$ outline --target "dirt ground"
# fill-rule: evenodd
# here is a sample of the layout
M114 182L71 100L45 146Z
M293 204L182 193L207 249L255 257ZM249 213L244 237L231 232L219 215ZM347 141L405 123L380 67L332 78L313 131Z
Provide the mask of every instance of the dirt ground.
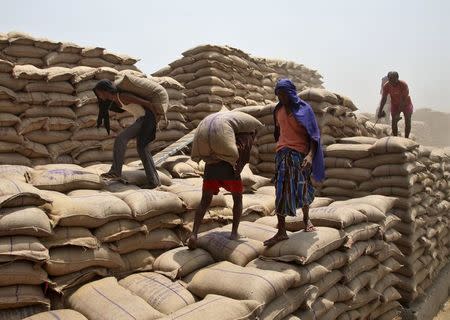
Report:
M446 303L442 309L439 313L433 320L449 320L450 318L450 298Z

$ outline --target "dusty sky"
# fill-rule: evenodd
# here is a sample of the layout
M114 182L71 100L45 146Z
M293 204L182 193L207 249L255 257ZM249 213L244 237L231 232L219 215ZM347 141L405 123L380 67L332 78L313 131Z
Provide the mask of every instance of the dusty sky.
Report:
M18 30L60 41L69 41L84 45L102 46L114 52L125 53L142 58L138 65L146 73L151 73L180 57L182 51L194 46L207 43L234 46L254 55L292 60L318 70L323 75L326 88L350 96L362 111L374 111L379 101L381 77L391 70L396 70L409 85L415 108L428 107L448 113L450 106L450 1L440 0L393 0L362 1L352 0L294 1L280 0L276 1L256 0L241 1L171 0L156 1L148 0L80 0L74 1L38 0L17 1L2 1L2 18L0 22L0 32Z

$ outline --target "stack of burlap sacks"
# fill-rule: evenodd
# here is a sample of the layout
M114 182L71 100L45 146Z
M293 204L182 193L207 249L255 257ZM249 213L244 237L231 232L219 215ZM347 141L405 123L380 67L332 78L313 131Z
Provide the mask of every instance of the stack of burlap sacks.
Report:
M125 76L144 77L146 75L130 70L120 71L107 67L94 68L90 67L79 67L73 68L51 67L44 69L39 69L29 65L13 65L3 59L0 63L0 90L2 94L0 98L0 163L24 165L29 166L50 163L75 163L86 165L98 162L111 162L114 139L122 130L132 124L135 120L133 116L127 112L116 114L111 113L111 132L109 136L104 128L97 128L97 116L99 112L96 96L92 90L98 81L102 79L114 80ZM185 135L188 130L181 84L169 78L153 79L166 89L170 99L167 120L161 118L156 139L150 146L155 153ZM135 139L130 142L126 155L127 162L138 159Z
M390 137L372 141L365 137L341 139L342 143L328 146L325 152L326 178L319 194L337 199L346 199L364 196L368 194L379 194L398 198L393 213L402 220L395 228L398 232L392 235L394 241L404 255L398 261L404 266L397 272L401 282L396 286L402 295L402 302L406 304L411 303L428 288L441 269L448 263L448 222L450 211L448 194L450 189L446 180L448 176L448 153L442 150L419 147L414 141L402 138Z
M98 175L110 169L108 164L93 165L85 168L72 164L53 164L30 167L8 165L0 166L0 207L2 211L0 248L2 248L0 255L4 258L2 282L5 291L2 295L0 317L11 319L21 319L29 314L48 309L49 302L39 285L47 283L50 289L53 308L61 306L60 295L64 297L83 284L94 279L112 275L122 277L134 272L150 270L155 259L162 251L181 246L183 241L192 230L193 213L199 205L201 196L201 167L187 156L177 156L168 159L162 168L158 168L163 187L159 190L139 189L148 182L144 171L132 166L125 166L123 174L130 184L116 182L105 184ZM231 222L231 195L221 193L215 197L209 216L205 218L202 232ZM274 195L246 194L244 198L244 216L249 216L252 220L273 213ZM247 190L266 184L268 180L248 172L243 177Z
M32 65L38 68L59 67L70 68L74 68L78 66L85 66L97 68L102 67L114 68L118 71L127 70L138 70L134 64L140 60L125 55L112 53L100 47L84 47L71 43L53 41L48 39L41 38L37 38L25 33L13 31L6 34L0 34L0 59L6 60L18 65Z
M310 104L315 114L322 136L322 144L324 146L335 143L338 138L354 136L360 132L358 123L353 112L356 108L352 101L344 96L338 95L324 89L311 88L300 91L299 96ZM237 110L250 114L262 122L265 126L258 133L256 145L253 149L250 162L252 170L263 176L269 177L273 177L275 170L275 161L276 145L273 134L274 130L274 126L273 111L276 105L274 103L264 106L253 106L241 108Z
M311 217L318 230L308 233L300 230L304 227L301 216L287 221L290 239L271 248L265 248L262 242L277 233L275 217L268 217L254 223L242 222L239 231L245 238L229 241L230 225L200 234L198 241L199 248L191 250L182 247L163 252L151 263L153 272L142 272L119 278L109 277L86 284L66 297L66 306L74 310L58 310L53 312L59 315L69 314L84 319L129 319L192 319L210 318L228 320L239 318L252 319L353 319L357 318L389 320L396 319L400 311L398 300L400 295L392 286L398 281L392 273L401 266L393 258L399 253L385 237L399 219L387 213L394 204L395 199L381 196L374 196L356 201L333 203L329 206L311 209ZM51 314L43 313L28 319L51 319ZM318 199L322 205L330 204L332 199Z
M317 72L292 62L278 61L255 58L238 49L226 46L203 45L183 52L183 57L169 64L169 66L154 73L153 76L171 76L186 87L186 104L189 110L188 118L192 123L197 124L209 114L222 110L224 106L230 110L246 106L261 105L273 102L275 98L274 91L274 84L279 77L292 76L302 89L306 84L310 87L321 86L321 77Z

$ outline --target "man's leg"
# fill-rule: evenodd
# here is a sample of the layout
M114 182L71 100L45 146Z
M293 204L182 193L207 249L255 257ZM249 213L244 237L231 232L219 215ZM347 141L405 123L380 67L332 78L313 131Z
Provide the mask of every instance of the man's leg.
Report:
M155 188L161 185L158 173L155 166L149 147L149 145L144 142L142 138L138 136L137 139L137 150L145 171L148 182L148 188Z
M197 246L197 237L199 230L201 224L204 216L211 203L213 197L213 193L209 191L204 191L202 192L202 196L199 207L196 211L194 221L193 231L189 239L187 244L190 249L195 249Z
M277 215L278 223L278 232L271 238L265 241L264 242L264 246L272 246L281 241L289 239L288 238L288 237L286 229L285 216L279 215Z
M231 240L237 240L239 237L238 232L238 228L240 220L242 213L243 206L242 203L242 193L234 192L232 193L233 201L233 214L232 231L230 237Z
M404 113L405 119L405 138L409 138L411 130L412 114L410 113Z
M302 208L303 216L303 221L305 226L304 229L306 232L310 232L315 231L317 230L312 223L309 217L309 206L305 206Z
M118 176L121 176L124 159L127 146L128 143L131 139L136 137L142 124L138 120L129 127L124 129L116 138L114 143L113 150L113 162L111 168L109 172Z
M398 123L400 119L400 114L393 114L392 117L392 132L393 136L398 136Z

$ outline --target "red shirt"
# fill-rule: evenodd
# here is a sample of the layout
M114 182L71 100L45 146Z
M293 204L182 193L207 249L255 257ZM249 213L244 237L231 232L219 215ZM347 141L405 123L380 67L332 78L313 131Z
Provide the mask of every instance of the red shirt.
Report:
M391 98L391 108L398 110L400 110L402 98L406 98L406 102L404 106L406 108L413 104L409 95L409 91L408 86L405 81L399 80L399 82L395 86L388 82L383 86L383 98L388 96L387 95L389 94Z
M293 114L287 114L285 107L281 107L277 112L276 117L280 131L280 135L277 143L276 150L278 151L285 147L293 149L301 153L306 154L309 152L309 136L307 132L305 127L300 124L295 118Z

